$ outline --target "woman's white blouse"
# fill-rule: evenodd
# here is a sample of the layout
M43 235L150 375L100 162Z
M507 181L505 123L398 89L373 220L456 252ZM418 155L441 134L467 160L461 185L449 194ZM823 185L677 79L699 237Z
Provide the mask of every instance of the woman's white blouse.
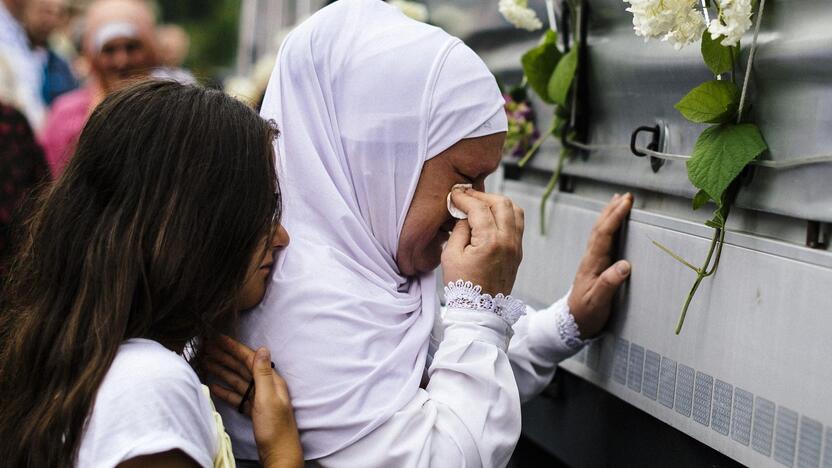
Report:
M540 312L530 308L513 326L493 312L450 307L442 311L432 338L432 355L423 386L418 395L384 424L357 442L329 456L308 462L306 466L337 467L504 467L510 457L521 431L520 401L531 398L546 386L553 376L558 362L577 352L583 343L577 336L577 328L568 309L567 296Z

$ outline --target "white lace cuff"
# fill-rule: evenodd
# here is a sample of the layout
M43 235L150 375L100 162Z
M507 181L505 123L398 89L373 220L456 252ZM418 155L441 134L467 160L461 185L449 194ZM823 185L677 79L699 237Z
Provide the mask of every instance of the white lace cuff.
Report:
M555 317L555 322L559 336L565 345L569 348L577 351L591 340L580 340L580 332L574 318L569 309L568 305L557 309ZM568 293L566 297L570 295Z
M489 294L482 293L479 285L474 285L469 281L458 280L454 282L449 282L444 288L447 307L460 309L484 311L494 313L504 320L509 326L513 326L516 321L525 314L526 306L522 301L511 296L505 296L501 293L493 297Z

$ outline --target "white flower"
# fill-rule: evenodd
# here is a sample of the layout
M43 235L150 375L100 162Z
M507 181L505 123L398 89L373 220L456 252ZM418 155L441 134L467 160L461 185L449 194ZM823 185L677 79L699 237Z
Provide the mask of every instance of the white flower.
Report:
M633 14L633 23L636 34L645 37L645 41L651 38L656 38L673 43L674 47L678 49L698 39L705 27L704 19L696 6L697 0L623 0L631 5L627 10Z
M712 20L708 26L708 30L714 39L724 35L724 39L720 42L724 46L733 46L737 44L745 32L751 27L752 0L719 0L720 16Z
M499 0L499 12L503 15L505 19L516 27L531 31L536 30L542 27L542 23L533 10L528 7L528 0Z
M390 4L400 9L404 14L412 19L423 22L426 22L428 18L428 11L426 6L420 3L404 0L390 0Z
M667 34L672 28L673 24L673 15L671 11L663 7L662 0L624 0L632 5L626 11L633 13L633 24L636 35L645 37L645 40L652 38L660 38Z
M662 40L669 40L677 50L681 49L683 46L699 40L706 26L702 15L697 9L690 9L678 13L675 26Z

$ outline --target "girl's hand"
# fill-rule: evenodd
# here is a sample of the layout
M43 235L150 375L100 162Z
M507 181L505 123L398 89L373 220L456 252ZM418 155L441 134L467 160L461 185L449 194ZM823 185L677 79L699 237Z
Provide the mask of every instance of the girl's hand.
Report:
M254 434L261 463L267 468L303 467L303 456L288 389L284 380L273 370L268 349L262 347L255 351L228 337L224 336L206 347L204 366L206 370L224 382L226 386L211 384L209 387L213 395L233 406L239 408L252 419ZM243 399L247 392L250 396L244 402Z
M518 207L507 197L480 192L469 188L465 190L454 190L451 195L454 205L467 214L468 218L457 222L442 254L442 265L445 284L461 279L480 285L483 293L494 295L500 292L508 296L511 292L522 257L522 238L524 227L524 214L522 209Z

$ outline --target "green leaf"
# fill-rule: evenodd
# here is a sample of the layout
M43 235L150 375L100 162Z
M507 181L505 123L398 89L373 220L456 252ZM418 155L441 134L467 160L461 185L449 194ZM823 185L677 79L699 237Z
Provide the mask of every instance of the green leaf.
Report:
M547 90L549 96L553 102L565 107L571 85L576 72L578 59L578 44L574 44L576 45L566 53L561 59L557 65L548 82Z
M532 88L541 98L545 102L551 104L555 103L550 98L548 94L547 87L549 80L555 68L562 56L556 45L557 41L557 36L553 31L549 30L544 36L542 43L526 52L522 57L521 61L525 75L529 84Z
M716 200L722 205L723 195L731 183L742 171L748 164L768 148L757 126L753 124L724 124L710 127L705 130L696 141L691 159L687 161L688 176L693 185L706 192L711 199Z
M692 203L693 205L693 209L696 210L700 209L703 206L709 201L710 201L710 197L707 192L703 190L699 190L699 192L695 196Z
M734 64L738 62L737 58L739 47L733 47L723 46L720 42L722 38L714 40L708 30L704 30L702 35L701 48L701 53L705 63L714 75L719 75L733 70Z
M693 89L674 106L678 110L690 121L700 123L724 123L730 121L736 114L739 105L740 91L735 83L725 80L713 80L704 83Z
M719 212L715 212L713 218L709 220L704 223L705 225L714 229L721 229L725 226L725 221Z

